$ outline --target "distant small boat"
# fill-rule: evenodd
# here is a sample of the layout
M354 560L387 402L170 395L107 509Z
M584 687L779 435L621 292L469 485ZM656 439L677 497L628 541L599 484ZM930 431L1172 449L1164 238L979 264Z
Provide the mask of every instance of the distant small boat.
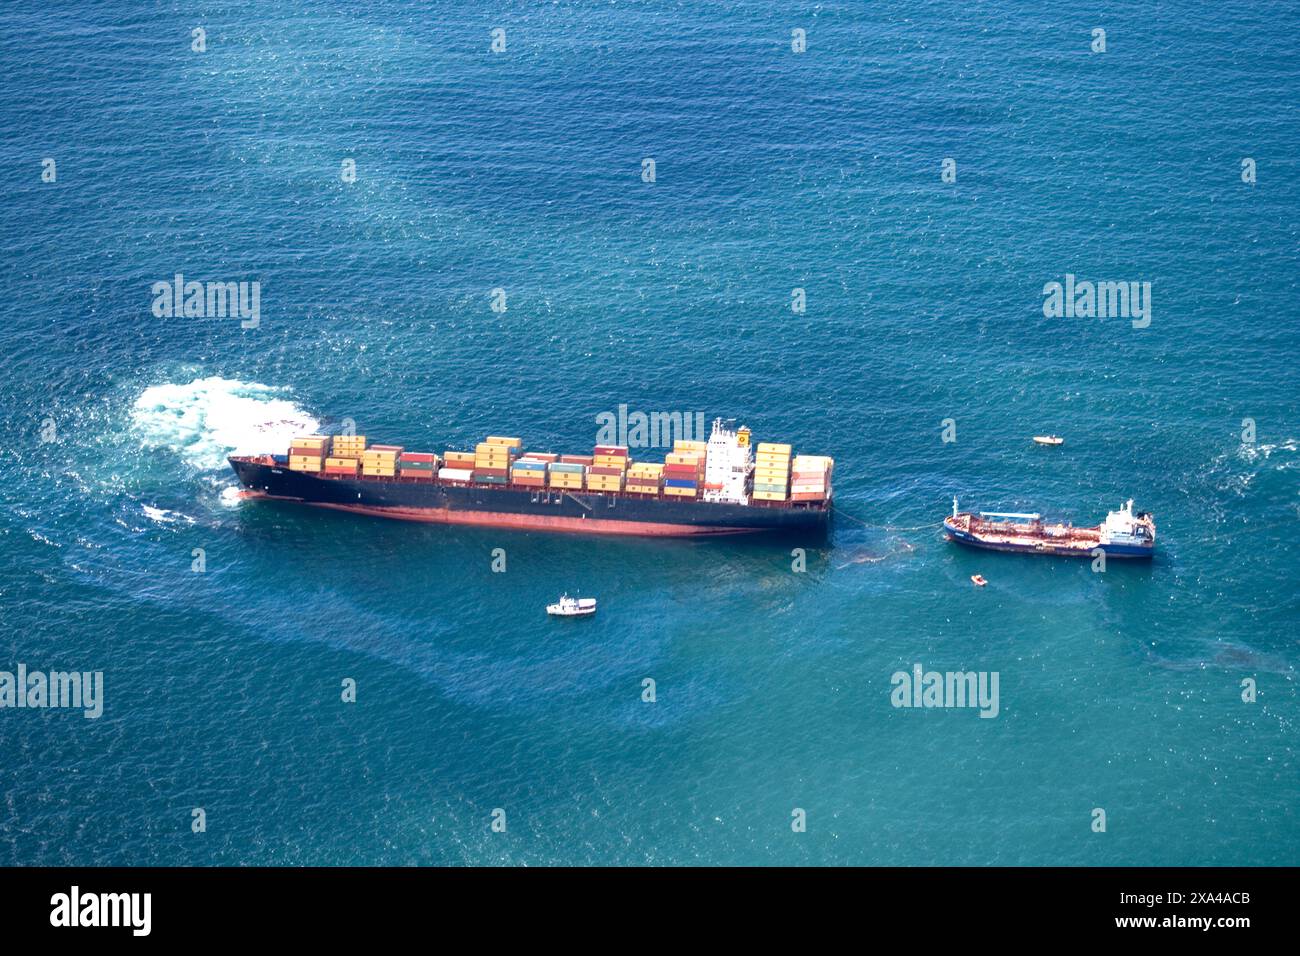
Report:
M558 602L547 606L547 614L554 616L587 616L595 613L597 601L593 598L571 598L566 593L559 598Z
M983 587L987 585L987 581L981 574L976 574L971 576L970 580L978 587Z
M1056 446L1063 445L1064 441L1063 437L1051 435L1045 435L1043 436L1034 436L1033 441L1039 445Z

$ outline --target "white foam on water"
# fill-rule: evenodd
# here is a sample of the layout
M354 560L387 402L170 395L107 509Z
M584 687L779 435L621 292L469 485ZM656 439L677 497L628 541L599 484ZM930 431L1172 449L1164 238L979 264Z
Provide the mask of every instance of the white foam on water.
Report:
M196 523L192 517L181 513L147 505L142 505L142 510L146 516L157 523L164 524L171 524L181 521L191 525Z
M148 387L135 402L131 410L132 429L144 447L172 449L191 465L202 470L224 469L229 454L283 453L293 436L315 432L321 423L286 397L286 388L210 376L183 384L171 383Z

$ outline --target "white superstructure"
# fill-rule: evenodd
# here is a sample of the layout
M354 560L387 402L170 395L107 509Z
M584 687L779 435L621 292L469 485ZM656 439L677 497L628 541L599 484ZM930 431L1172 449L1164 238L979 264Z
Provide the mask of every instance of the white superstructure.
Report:
M707 501L749 504L746 489L747 479L753 468L753 454L749 428L743 427L737 430L726 425L719 417L713 423L712 432L707 443L703 499Z
M1099 542L1104 545L1151 546L1154 538L1154 525L1149 516L1142 514L1135 516L1133 512L1133 500L1129 499L1119 510L1109 512L1100 529Z

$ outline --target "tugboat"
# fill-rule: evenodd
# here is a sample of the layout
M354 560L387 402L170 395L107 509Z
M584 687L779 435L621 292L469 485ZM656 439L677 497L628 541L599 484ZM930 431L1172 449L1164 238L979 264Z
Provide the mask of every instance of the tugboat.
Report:
M561 595L558 602L547 606L547 614L553 616L585 616L594 614L596 610L596 598L571 598L566 593Z
M1109 512L1103 524L1090 528L1079 528L1069 524L1046 524L1038 513L959 512L957 499L953 498L953 514L944 520L945 535L948 540L971 547L1001 551L1084 557L1089 557L1099 548L1107 557L1149 559L1154 554L1155 526L1153 515L1146 512L1134 513L1131 498L1118 510Z

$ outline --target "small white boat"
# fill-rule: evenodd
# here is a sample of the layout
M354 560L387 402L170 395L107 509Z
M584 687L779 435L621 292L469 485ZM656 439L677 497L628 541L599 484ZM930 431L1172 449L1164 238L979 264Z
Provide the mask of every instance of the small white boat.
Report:
M1059 436L1051 435L1033 436L1033 442L1041 445L1058 446L1064 444L1064 438Z
M547 614L554 616L584 616L594 614L596 610L596 598L571 598L566 593L559 598L558 602L547 606Z

